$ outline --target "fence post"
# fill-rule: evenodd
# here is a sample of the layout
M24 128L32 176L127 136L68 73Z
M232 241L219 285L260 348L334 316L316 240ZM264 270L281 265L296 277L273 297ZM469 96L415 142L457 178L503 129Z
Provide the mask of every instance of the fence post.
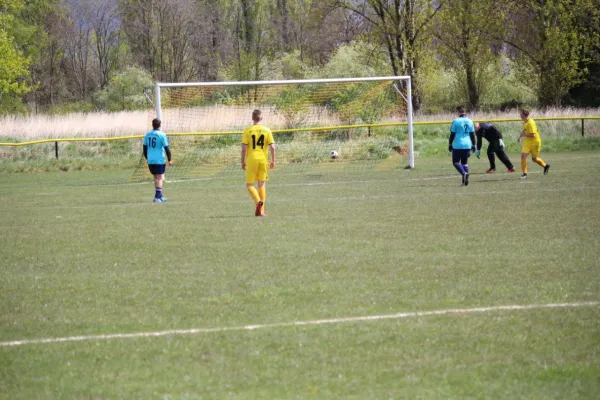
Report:
M584 121L585 121L582 117L581 124L581 134L583 138L585 134L584 125Z
M56 140L55 145L55 156L57 160L59 158L58 147L58 143Z

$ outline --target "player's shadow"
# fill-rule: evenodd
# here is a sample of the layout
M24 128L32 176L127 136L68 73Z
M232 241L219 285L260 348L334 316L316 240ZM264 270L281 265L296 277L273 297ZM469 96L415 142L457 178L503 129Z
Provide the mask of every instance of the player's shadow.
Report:
M497 178L493 179L486 174L471 174L471 176L477 176L479 177L483 176L487 177L483 179L471 180L470 179L470 183L492 183L499 182L514 181L518 180L518 176L508 176L500 178Z
M256 216L252 215L246 215L248 214L241 215L237 214L239 215L212 215L208 216L208 219L230 219L249 218L257 218Z

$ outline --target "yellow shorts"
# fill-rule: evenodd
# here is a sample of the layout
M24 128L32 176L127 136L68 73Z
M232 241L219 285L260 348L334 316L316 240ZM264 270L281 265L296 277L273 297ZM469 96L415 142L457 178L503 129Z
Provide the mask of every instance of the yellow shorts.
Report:
M247 160L246 171L246 183L251 184L258 180L259 181L268 181L268 170L267 161L263 160Z
M534 142L530 142L524 141L522 148L522 153L525 153L530 154L534 157L540 156L539 155L541 151L541 142L536 141Z

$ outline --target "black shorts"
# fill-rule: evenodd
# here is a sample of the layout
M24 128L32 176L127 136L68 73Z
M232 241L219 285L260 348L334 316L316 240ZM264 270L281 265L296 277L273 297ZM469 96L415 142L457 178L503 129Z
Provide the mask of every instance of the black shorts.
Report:
M165 173L166 168L166 164L148 164L149 169L152 174L155 175L161 175Z
M470 150L468 149L454 149L452 153L452 159L453 163L461 162L462 163L466 163L466 161L470 156Z

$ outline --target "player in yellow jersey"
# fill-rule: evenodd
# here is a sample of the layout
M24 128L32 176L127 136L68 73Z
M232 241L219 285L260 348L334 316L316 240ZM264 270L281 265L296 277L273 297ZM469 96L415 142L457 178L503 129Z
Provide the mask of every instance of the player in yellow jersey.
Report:
M268 179L268 168L275 169L275 145L271 130L261 124L262 116L260 110L253 110L252 115L253 125L245 129L243 134L242 141L241 159L242 169L246 171L246 177L245 177L247 189L255 203L255 216L265 216L264 206L266 201L266 188L265 184ZM270 166L267 165L269 148L270 149L271 159ZM253 184L258 180L258 191Z
M529 117L530 111L526 109L522 109L520 113L520 118L524 121L523 130L518 139L519 144L524 137L522 148L521 161L522 174L521 179L525 179L528 177L527 162L527 157L531 154L533 161L544 168L543 175L547 175L549 171L550 165L545 162L539 156L541 149L541 140L535 121Z

